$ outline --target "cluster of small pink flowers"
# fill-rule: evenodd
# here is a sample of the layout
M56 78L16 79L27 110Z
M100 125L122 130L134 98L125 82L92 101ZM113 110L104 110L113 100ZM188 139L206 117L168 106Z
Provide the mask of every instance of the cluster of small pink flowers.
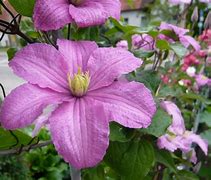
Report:
M200 64L200 62L197 58L194 53L190 53L192 54L188 54L184 59L184 62L182 66L182 70L185 71L191 66L196 66Z
M210 45L211 47L211 29L206 29L208 30L204 30L202 34L199 36L199 40L207 43L209 47Z

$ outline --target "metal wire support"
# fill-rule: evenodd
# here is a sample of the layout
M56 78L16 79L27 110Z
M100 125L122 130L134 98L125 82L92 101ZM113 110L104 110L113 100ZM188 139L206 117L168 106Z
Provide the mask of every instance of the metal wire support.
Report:
M21 19L21 15L20 14L14 15L7 7L3 2L4 1L0 0L0 4L6 11L11 17L13 19L9 22L5 21L1 19L0 20L0 32L2 32L2 34L0 38L0 42L2 40L5 35L5 34L18 35L28 42L29 43L34 43L34 41L32 40L27 36L23 33L21 31L19 27Z

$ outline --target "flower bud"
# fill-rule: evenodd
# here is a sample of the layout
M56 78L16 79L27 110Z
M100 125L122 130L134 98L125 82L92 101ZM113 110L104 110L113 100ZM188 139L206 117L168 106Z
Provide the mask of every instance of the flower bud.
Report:
M198 9L197 5L194 9L194 10L191 17L191 21L194 22L198 22L199 17L198 13Z
M205 20L204 25L205 29L211 29L211 12L210 10Z

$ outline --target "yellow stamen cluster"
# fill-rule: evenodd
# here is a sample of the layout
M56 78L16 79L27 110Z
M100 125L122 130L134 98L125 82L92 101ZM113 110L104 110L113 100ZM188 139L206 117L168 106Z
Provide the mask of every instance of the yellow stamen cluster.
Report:
M77 74L74 74L72 79L69 73L68 76L68 81L69 87L73 95L79 97L83 96L87 91L89 86L90 80L89 72L85 72L85 73L82 72L80 67L79 66Z
M84 0L71 0L71 2L72 4L77 6L78 5L82 4Z

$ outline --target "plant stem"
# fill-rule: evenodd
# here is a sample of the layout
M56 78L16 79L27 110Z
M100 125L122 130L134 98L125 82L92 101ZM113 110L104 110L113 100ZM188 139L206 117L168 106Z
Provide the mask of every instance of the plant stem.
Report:
M71 24L68 24L68 30L67 35L67 39L70 40L70 36Z
M18 35L28 42L29 43L31 44L35 42L34 41L30 39L30 38L20 31L16 34Z
M50 139L49 141L47 141L40 143L32 145L28 145L21 148L17 148L6 150L1 150L0 152L0 156L5 155L9 155L16 154L26 151L30 151L28 150L33 149L40 148L46 146L53 143L52 142Z
M70 165L70 166L71 180L81 180L81 174L80 170L75 169L75 168Z

